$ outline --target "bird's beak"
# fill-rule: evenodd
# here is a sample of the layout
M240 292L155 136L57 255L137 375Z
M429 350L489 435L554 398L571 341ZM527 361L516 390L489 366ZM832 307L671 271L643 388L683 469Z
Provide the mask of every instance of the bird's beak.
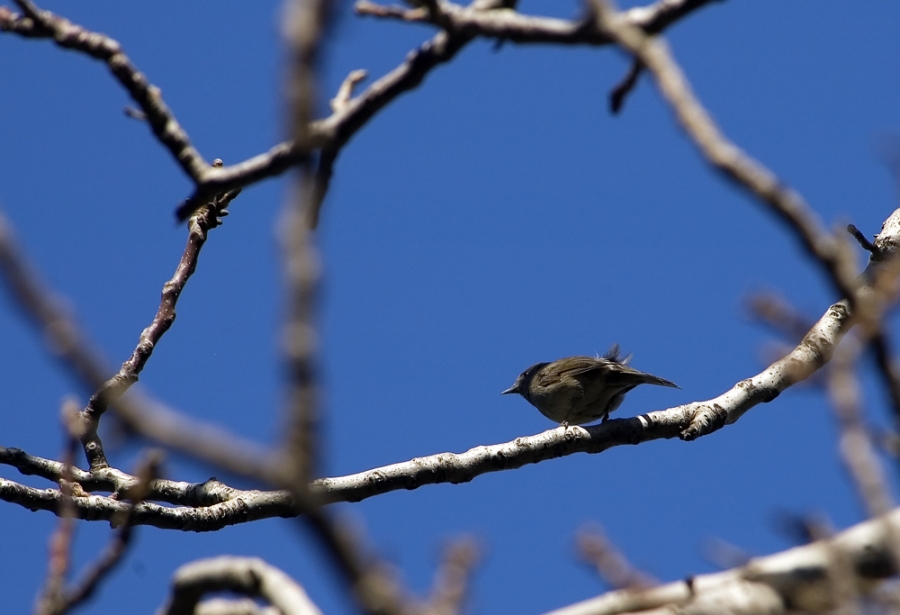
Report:
M501 395L519 393L518 385L517 387L518 382L511 387L503 391L502 391Z

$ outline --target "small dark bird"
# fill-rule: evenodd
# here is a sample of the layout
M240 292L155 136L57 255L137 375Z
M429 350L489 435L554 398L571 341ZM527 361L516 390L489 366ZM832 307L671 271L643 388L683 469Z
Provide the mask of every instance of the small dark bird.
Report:
M620 358L619 347L616 343L603 357L574 356L560 359L551 363L538 363L525 370L516 380L512 387L501 393L506 394L518 393L548 418L565 426L585 424L600 418L605 422L609 414L618 408L627 393L640 384L650 384L680 388L672 382L637 370L627 365L631 357Z

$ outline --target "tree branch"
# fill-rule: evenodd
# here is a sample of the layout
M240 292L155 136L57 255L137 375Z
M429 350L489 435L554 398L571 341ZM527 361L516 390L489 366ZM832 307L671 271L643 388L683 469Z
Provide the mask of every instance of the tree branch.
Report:
M788 227L800 244L822 269L839 296L844 297L862 327L864 340L871 342L887 390L891 398L896 422L900 425L900 370L894 367L889 357L890 341L881 324L888 297L880 284L872 283L862 290L856 275L855 258L842 234L836 236L825 231L817 217L798 194L783 185L773 172L746 154L724 135L693 93L687 79L671 55L665 42L632 25L627 18L628 13L616 13L610 0L592 0L596 15L597 27L608 34L618 45L628 52L651 73L664 99L668 102L680 124L710 165L762 203ZM898 249L895 237L883 247L876 241L871 252L869 276L874 278L882 269L891 287L896 283ZM884 225L897 225L897 219L892 216ZM880 269L870 268L873 263L883 263Z
M158 141L169 151L186 174L196 183L210 166L192 145L187 135L163 100L159 88L151 84L124 53L119 43L110 37L86 29L48 11L38 9L31 0L14 0L25 14L19 15L4 7L0 7L0 31L7 31L29 38L50 38L61 47L81 52L105 63L113 75L140 108Z
M400 95L417 87L432 69L451 60L472 38L481 37L524 43L607 45L611 39L590 20L571 21L520 15L512 10L482 10L444 2L436 3L440 8L436 15L426 10L422 14L433 17L447 28L409 54L401 65L372 84L356 98L348 99L330 117L310 122L306 142L302 148L294 141L277 144L267 152L228 167L216 168L205 162L164 102L160 93L130 61L114 39L86 29L48 11L39 11L30 0L17 0L25 16L0 6L0 30L31 38L51 38L62 47L78 51L105 62L115 77L137 103L157 138L170 152L195 185L195 191L176 209L177 220L185 220L214 195L243 187L283 173L288 169L307 160L309 152L318 149L332 152L332 158L377 113ZM658 33L712 0L659 0L650 6L634 8L623 14L630 24L649 33Z
M856 308L856 272L846 250L842 250L838 239L825 231L817 217L799 195L783 185L773 172L747 155L724 135L693 93L686 77L672 57L665 42L634 26L627 18L628 13L616 13L607 0L593 0L598 28L641 63L652 75L662 95L671 107L678 121L709 164L765 205L788 226L808 253L821 265L840 296L849 299L852 307Z
M158 309L150 325L142 331L137 345L130 358L124 362L118 372L104 383L92 396L79 417L83 428L79 435L91 470L98 470L109 466L104 453L98 432L100 418L110 403L116 401L135 383L159 341L172 325L176 317L176 304L190 277L195 272L201 250L207 239L209 231L222 223L221 218L228 214L227 208L241 191L237 189L220 194L196 212L188 222L189 233L187 243L173 277L164 284ZM218 167L222 167L222 160L216 159L213 164Z
M174 575L172 593L167 603L157 611L157 615L190 615L194 613L204 595L210 593L229 591L256 598L262 598L277 608L282 615L322 615L301 586L282 571L258 558L249 558L222 556L189 563L178 569Z
M447 24L456 32L470 36L502 40L523 44L545 44L603 46L612 43L611 37L590 19L569 20L547 17L521 14L511 10L482 10L472 5L467 6L445 1L438 2L440 21L436 20L429 11L379 5L367 0L360 0L354 5L358 14L403 21L426 22L444 29ZM644 7L637 7L622 13L623 19L633 26L651 34L659 33L674 23L707 4L713 0L662 0Z
M356 97L349 100L327 118L312 122L309 134L311 147L337 153L370 119L400 95L417 87L434 68L453 59L460 50L476 36L519 42L604 45L611 43L609 37L594 29L590 22L521 16L512 11L482 11L442 2L441 11L453 26L452 35L444 30L408 54L402 64L370 85ZM276 146L267 153L222 169L210 169L198 184L197 189L175 213L182 220L202 201L203 195L244 186L282 173L300 160L296 145L286 142ZM650 6L633 9L626 14L633 25L652 33L661 31L706 4L711 0L660 0Z
M722 572L692 577L686 580L637 591L625 590L612 592L553 611L546 615L621 615L640 612L644 615L676 612L694 615L720 615L724 613L766 613L770 615L804 612L828 612L840 605L842 597L828 582L831 569L837 559L846 563L854 586L863 590L873 588L873 581L882 580L896 574L896 567L888 545L888 533L900 531L900 509L895 509L887 515L861 523L842 532L831 538L771 555L752 559L744 566Z
M614 419L600 425L555 429L502 444L476 447L462 454L443 453L377 468L349 476L318 479L312 483L313 491L326 502L356 501L402 489L413 489L429 484L467 482L484 473L511 469L579 452L599 453L617 446L640 443L662 438L696 439L734 422L756 405L773 400L786 388L808 377L828 362L835 347L853 322L847 303L843 301L831 306L792 352L757 375L740 382L718 397L626 419ZM240 449L230 436L208 432L210 426L192 423L189 427L182 416L143 412L127 422L144 435L195 457L215 462L226 455L222 462L234 466ZM158 507L147 511L136 522L177 529L213 529L237 522L274 516L290 516L289 496L276 494L256 496L252 514L245 518L233 514L234 503L228 500L217 505L224 515L220 526L206 517L209 511L177 510ZM0 498L34 509L56 510L57 502L49 503L46 492L23 494L13 482L0 483ZM0 461L49 477L59 472L59 467L27 456L13 449L0 449ZM878 239L883 245L900 244L900 225L892 222L900 219L899 208L884 225ZM97 508L93 512L82 505L81 518L105 517L111 505L92 500ZM872 261L862 279L874 279L869 273L881 264ZM3 262L4 242L0 240L0 266ZM207 452L198 443L214 447ZM190 490L185 487L175 490L183 493ZM117 482L111 477L106 479L113 485ZM76 473L72 475L77 480L83 475ZM190 438L178 436L189 432Z

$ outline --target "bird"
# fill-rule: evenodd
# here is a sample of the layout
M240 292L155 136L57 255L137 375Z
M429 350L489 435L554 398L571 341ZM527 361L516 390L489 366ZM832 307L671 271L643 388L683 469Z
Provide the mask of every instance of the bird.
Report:
M614 344L603 357L575 356L534 364L521 373L511 387L500 394L518 394L535 407L545 416L566 428L570 425L581 425L600 419L605 423L610 413L619 407L627 393L640 384L649 384L679 388L674 382L635 369L627 365L632 356L621 358L618 344Z

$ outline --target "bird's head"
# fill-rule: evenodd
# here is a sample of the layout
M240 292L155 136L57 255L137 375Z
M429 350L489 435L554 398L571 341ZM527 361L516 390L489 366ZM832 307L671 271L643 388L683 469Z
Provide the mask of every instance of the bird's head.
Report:
M544 362L532 365L519 375L513 385L500 394L519 394L530 401L529 390L531 382L539 370L550 363Z

